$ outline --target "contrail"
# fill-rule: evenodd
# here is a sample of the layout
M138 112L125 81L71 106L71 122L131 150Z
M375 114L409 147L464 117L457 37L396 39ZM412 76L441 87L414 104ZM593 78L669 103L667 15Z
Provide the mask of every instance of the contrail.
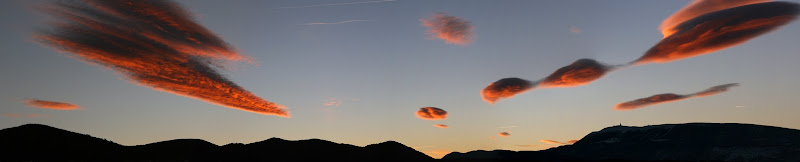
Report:
M304 25L325 25L340 24L356 22L361 22L372 21L374 20L348 20L346 21L337 22L327 23L321 22L311 23L301 24Z
M378 1L370 1L354 2L340 3L324 4L314 5L302 6L286 7L272 8L275 9L285 9L304 8L308 8L317 7L330 6L349 5L360 4L373 3L392 2L396 0L380 0Z

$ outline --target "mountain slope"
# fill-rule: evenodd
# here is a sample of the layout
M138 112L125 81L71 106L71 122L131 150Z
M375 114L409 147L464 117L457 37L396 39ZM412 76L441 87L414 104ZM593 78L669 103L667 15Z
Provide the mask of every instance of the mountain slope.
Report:
M337 161L361 161L365 160L374 161L396 160L409 161L432 160L432 158L411 148L397 142L391 141L360 147L352 145L336 143L319 139L313 139L293 141L284 140L279 138L272 138L262 141L248 144L234 143L221 146L199 139L179 139L134 146L123 146L107 140L39 124L28 124L0 130L0 152L4 155L0 157L0 161L7 160L39 160L43 159L78 160L164 160L225 161L236 160L259 161L298 161L302 160Z
M447 155L442 159L493 159L558 160L607 160L614 159L637 160L672 160L691 161L706 160L729 161L800 161L800 130L759 125L726 123L689 123L685 124L670 124L639 127L617 126L609 127L589 134L574 144L538 151L476 151L465 153L452 153Z

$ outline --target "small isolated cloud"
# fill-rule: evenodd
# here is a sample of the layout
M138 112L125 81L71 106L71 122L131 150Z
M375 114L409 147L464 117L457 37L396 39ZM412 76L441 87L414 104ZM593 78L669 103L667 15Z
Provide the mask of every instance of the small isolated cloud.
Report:
M734 107L741 108L746 107L744 106L739 105Z
M348 21L331 22L314 22L303 24L304 25L328 25L341 24L357 22L362 22L371 21L373 20L346 20Z
M718 94L726 91L731 87L740 85L737 83L729 83L731 84L726 84L715 86L705 90L696 93L685 95L679 95L671 93L659 94L644 98L637 99L635 100L617 104L614 107L615 110L631 110L640 108L645 107L651 105L665 103L685 99L695 97L704 97Z
M48 101L44 100L32 99L24 99L26 100L22 100L22 102L26 103L27 106L41 108L49 109L62 110L76 110L80 108L78 105L73 104L65 102Z
M429 28L428 34L443 40L448 44L466 45L472 42L473 34L473 27L470 22L468 22L461 18L453 16L448 15L445 13L437 13L428 19L421 20L423 25Z
M324 101L324 105L326 106L333 107L337 107L341 105L342 104L342 100L340 99L334 98L336 97L332 97Z
M490 84L481 91L481 95L483 100L488 103L493 104L499 100L502 99L510 98L518 94L522 93L531 89L536 86L537 83L532 82L524 79L518 78L504 78Z
M421 119L430 120L441 120L446 119L448 113L444 110L439 108L433 107L422 107L424 108L420 108L416 113L417 117Z
M499 133L498 134L498 135L503 137L507 137L511 135L509 132L501 132Z
M569 29L570 32L574 34L580 34L582 32L580 28L573 26L572 25Z
M737 6L716 5L717 6L732 7L702 14L689 14L697 17L686 18L685 21L673 25L669 24L665 25L662 24L662 32L665 37L648 50L644 55L631 63L638 65L650 63L664 63L707 54L744 43L756 37L769 32L794 20L800 12L800 6L794 3L788 2L767 2L760 3ZM726 1L718 4L736 4ZM707 9L698 9L708 11Z
M568 143L565 143L557 141L551 140L543 139L541 140L540 141L540 142L548 144L553 144L564 145Z
M47 117L50 115L44 114L37 114L33 113L31 114L13 113L3 113L2 116L13 118L34 118Z
M497 138L493 136L489 136L489 139L495 139Z
M447 128L449 127L447 125L439 124L434 124L433 126L440 128L444 128L442 129Z
M191 14L176 2L167 0L83 0L79 1L49 1L37 8L54 18L49 27L37 31L34 37L41 44L53 47L87 63L113 70L130 82L159 91L192 98L227 107L262 114L289 117L289 113L284 106L265 100L241 87L221 74L217 69L225 67L223 63L238 61L248 61L247 57L239 54L233 47L218 36L195 21Z

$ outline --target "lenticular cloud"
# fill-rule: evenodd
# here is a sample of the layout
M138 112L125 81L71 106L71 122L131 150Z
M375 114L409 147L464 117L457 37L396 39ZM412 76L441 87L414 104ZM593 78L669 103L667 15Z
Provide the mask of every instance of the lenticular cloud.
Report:
M437 13L430 18L421 20L423 25L429 28L428 34L440 39L445 40L446 43L451 44L464 45L468 44L472 42L473 34L473 27L470 22L458 17L448 15L445 13Z
M265 100L249 92L223 76L215 70L219 62L230 61L242 61L246 59L219 37L194 21L190 14L175 2L158 0L85 0L81 1L59 1L41 6L39 9L60 20L52 23L50 29L38 32L35 38L41 43L69 53L78 59L116 71L131 82L157 90L193 98L228 107L262 114L289 117L288 111L282 106Z
M22 102L26 103L27 106L41 108L49 109L62 110L76 110L80 108L78 105L73 104L65 102L49 101L45 100L31 99L27 99L22 101Z
M433 107L422 107L424 108L420 108L416 113L417 117L421 119L430 120L442 120L447 118L447 112L444 110L439 108Z
M726 84L715 86L705 90L691 94L681 95L670 93L659 94L644 98L642 98L631 101L620 103L614 106L614 110L631 110L641 108L652 105L670 102L695 97L704 97L718 94L724 92L728 91L729 88L740 85L737 83L729 83L731 84Z

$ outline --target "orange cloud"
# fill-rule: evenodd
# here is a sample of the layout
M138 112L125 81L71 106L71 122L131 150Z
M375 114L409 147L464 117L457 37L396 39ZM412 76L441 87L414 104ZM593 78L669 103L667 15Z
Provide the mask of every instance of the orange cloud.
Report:
M500 136L505 137L506 137L510 136L510 133L508 132L501 132L497 134Z
M537 83L522 79L518 78L504 78L490 84L481 91L481 95L483 100L491 104L492 104L501 99L511 98L516 95L532 89Z
M82 1L57 1L39 8L56 18L59 22L53 22L51 31L39 31L35 38L41 43L69 53L80 60L114 70L131 82L157 90L197 99L227 107L262 114L290 117L284 106L267 101L246 90L219 74L215 68L220 68L223 61L248 61L226 42L193 20L189 13L175 2L152 0L124 0L116 1L94 0Z
M439 124L434 124L435 127L441 128L445 129L443 128L448 128L448 126L447 125Z
M473 34L473 27L470 22L468 22L461 18L453 16L448 15L445 13L437 13L430 18L421 20L423 25L429 28L428 34L444 40L448 44L466 45L472 42Z
M76 110L80 108L79 106L74 104L63 102L50 101L34 99L25 99L27 100L22 100L22 102L26 103L27 106L34 107L49 109L62 110Z
M645 107L651 105L665 103L685 99L693 97L701 97L713 95L723 92L727 91L729 87L738 86L738 83L733 83L729 84L726 84L712 87L703 91L698 92L693 94L685 95L679 95L671 93L660 94L651 96L650 97L642 98L618 104L614 106L614 110L631 110L640 108Z
M420 108L416 113L417 117L421 119L430 120L441 120L446 119L447 115L447 112L444 110L439 108L433 107L422 107L424 108Z
M543 139L539 141L547 144L553 144L564 145L568 143L565 143L552 140Z
M497 138L493 136L489 136L490 139L495 139Z
M570 140L566 142L569 144L573 144L577 142L579 140Z
M593 81L598 79L605 75L611 68L611 67L602 64L592 59L579 59L571 64L558 69L550 75L543 80L539 85L543 87L571 87L583 85L588 84Z
M674 33L675 31L674 27L681 23L693 18L712 12L735 7L752 4L759 3L768 2L772 0L694 0L689 4L685 7L664 20L659 28L662 32L665 37L670 35Z
M758 36L773 30L795 19L800 11L800 6L794 3L786 2L769 2L744 5L751 2L735 3L741 6L710 12L694 17L672 27L664 29L665 38L664 38L651 48L641 57L632 63L639 65L650 63L664 63L701 55L710 53L740 44ZM728 0L726 3L714 3L717 4L727 4Z

